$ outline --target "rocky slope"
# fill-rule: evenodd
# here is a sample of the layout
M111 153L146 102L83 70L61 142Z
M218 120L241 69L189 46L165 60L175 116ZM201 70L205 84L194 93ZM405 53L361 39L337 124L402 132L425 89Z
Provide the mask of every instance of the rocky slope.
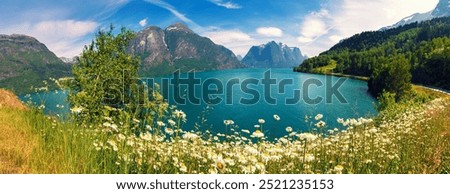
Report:
M19 94L31 92L30 86L39 87L45 85L41 82L44 80L48 80L50 77L55 78L70 76L71 66L62 61L43 44L38 41L35 38L23 35L0 35L0 88L8 88Z
M140 57L143 62L139 73L143 76L156 76L170 74L178 69L182 72L194 71L217 70L237 68L245 67L230 50L220 45L217 45L208 38L202 37L195 33L182 23L177 23L168 27L164 30L158 27L151 26L141 31L136 33L136 37L130 44L129 52Z

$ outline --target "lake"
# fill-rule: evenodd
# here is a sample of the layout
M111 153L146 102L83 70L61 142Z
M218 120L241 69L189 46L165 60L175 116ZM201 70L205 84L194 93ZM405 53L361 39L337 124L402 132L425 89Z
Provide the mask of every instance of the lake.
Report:
M367 91L367 83L360 80L294 72L290 69L236 69L232 70L201 72L190 75L194 79L190 79L188 74L180 74L179 82L173 81L174 75L157 78L153 81L162 85L162 92L171 104L177 105L177 109L184 111L187 115L187 122L183 127L184 131L193 129L195 123L199 123L199 115L206 114L207 121L201 128L205 129L211 126L214 132L223 132L224 126L224 120L231 120L242 129L256 130L254 125L259 125L258 119L264 119L263 129L265 134L270 138L282 137L288 133L284 130L288 125L296 131L309 131L312 127L311 122L317 114L322 114L328 128L341 127L337 122L337 118L348 118L371 117L378 113L375 109L376 99L372 98ZM63 90L44 94L31 94L32 101L36 103L45 102L45 112L49 114L56 114L63 115L69 113L68 105L65 101L67 95ZM166 83L186 83L178 88L173 84ZM174 92L176 88L180 90L180 95ZM305 122L305 116L310 117L309 121ZM279 115L279 120L275 119L273 115ZM187 103L179 104L184 99ZM210 106L209 110L205 111L206 106ZM22 100L26 100L25 96L21 96ZM202 83L196 85L191 83Z

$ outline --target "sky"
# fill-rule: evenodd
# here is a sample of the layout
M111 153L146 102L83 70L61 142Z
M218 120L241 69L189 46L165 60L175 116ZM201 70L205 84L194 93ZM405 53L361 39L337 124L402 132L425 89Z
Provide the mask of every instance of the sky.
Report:
M309 56L315 56L326 50L343 39L364 31L377 30L383 27L391 25L412 14L428 12L436 6L439 0L286 0L114 0L42 0L38 1L26 0L3 0L0 9L0 34L23 34L35 37L44 44L59 57L72 57L80 54L84 46L92 41L96 32L112 24L117 27L125 27L137 32L149 26L157 26L164 28L176 22L183 22L195 32L212 40L217 44L221 44L230 49L237 55L245 56L251 46L264 44L270 41L282 42L292 47L299 47L303 53Z

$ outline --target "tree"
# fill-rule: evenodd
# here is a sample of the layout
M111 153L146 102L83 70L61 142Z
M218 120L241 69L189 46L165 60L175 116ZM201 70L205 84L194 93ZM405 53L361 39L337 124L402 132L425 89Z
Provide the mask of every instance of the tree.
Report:
M73 109L78 110L77 118L89 122L99 121L103 116L105 106L115 109L127 109L132 111L136 109L138 104L140 95L137 87L139 60L136 58L126 53L129 41L134 37L132 32L122 28L119 34L115 35L113 33L114 28L111 26L109 31L100 30L96 35L95 39L90 45L85 47L81 55L73 67L73 72L74 78L70 85L69 101Z
M401 100L404 97L410 92L411 88L411 71L410 62L402 55L400 55L390 60L387 64L376 67L372 74L368 83L369 90L373 96L378 96L384 91L394 93L397 101Z

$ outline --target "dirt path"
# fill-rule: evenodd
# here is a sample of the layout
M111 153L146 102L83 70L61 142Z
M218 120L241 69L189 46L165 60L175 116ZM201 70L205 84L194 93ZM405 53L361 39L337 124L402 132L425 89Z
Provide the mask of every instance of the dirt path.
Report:
M19 101L15 95L8 91L0 90L0 174L23 173L27 173L29 170L28 165L30 156L37 142L33 138L32 134L30 134L31 130L30 126L24 117L26 113L26 107Z

